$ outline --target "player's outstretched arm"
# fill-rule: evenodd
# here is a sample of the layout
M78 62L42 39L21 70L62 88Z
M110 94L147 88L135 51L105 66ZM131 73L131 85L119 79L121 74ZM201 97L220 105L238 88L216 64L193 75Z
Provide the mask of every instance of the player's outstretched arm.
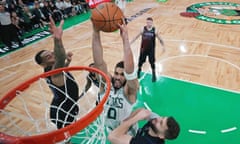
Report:
M144 30L141 30L135 37L135 38L131 40L130 45L131 45L142 35L142 31Z
M103 51L100 35L100 31L95 29L93 25L93 29L92 44L92 51L94 63L94 67L95 67L101 70L105 73L108 73L107 67L106 63L103 58Z
M162 46L163 50L164 53L166 49L165 50L165 45L163 40L159 34L157 32L156 34L157 38Z
M66 66L65 60L66 62L67 56L63 45L62 38L63 32L62 27L65 21L61 20L60 24L57 28L54 21L52 17L50 15L50 18L49 29L52 34L52 36L54 40L54 50L55 62L52 68L53 69L61 68ZM60 86L64 85L64 81L63 76L62 74L56 74L51 76L52 81L55 85ZM72 56L71 54L70 58Z
M140 120L146 120L150 118L151 112L149 110L145 109L142 108L135 111L125 120L115 129L111 132L110 133L108 136L109 141L113 144L129 144L132 138L133 137L127 134L129 128Z
M128 99L131 103L135 103L136 101L136 95L139 85L137 77L137 74L135 70L134 69L134 61L132 51L130 45L128 34L127 26L124 22L122 25L119 25L121 35L123 43L123 48L124 58L123 56L124 64L124 74L127 81L126 85L124 88L125 95L126 95Z
M62 36L63 32L62 27L64 23L64 22L65 21L61 20L59 27L56 27L54 20L53 20L51 16L50 19L49 29L52 34L52 36L54 40L54 53L56 61L53 67L53 69L55 69L60 68L65 66L66 54L62 41Z

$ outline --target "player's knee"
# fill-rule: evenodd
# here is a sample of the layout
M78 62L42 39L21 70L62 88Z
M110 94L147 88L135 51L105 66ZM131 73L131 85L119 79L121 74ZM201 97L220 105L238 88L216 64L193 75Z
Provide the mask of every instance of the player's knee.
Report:
M152 69L155 69L155 65L154 62L151 62L150 64Z

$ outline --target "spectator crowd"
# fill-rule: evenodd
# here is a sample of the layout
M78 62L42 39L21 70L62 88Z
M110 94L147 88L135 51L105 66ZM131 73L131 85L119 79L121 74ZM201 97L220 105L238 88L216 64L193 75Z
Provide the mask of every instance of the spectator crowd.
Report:
M37 0L33 1L13 0L0 0L0 40L10 49L12 49L12 41L18 42L19 46L22 47L23 45L21 42L20 37L25 33L31 32L33 29L40 28L44 28L48 24L49 20L49 16L52 16L55 22L59 22L62 19L66 19L73 16L85 13L89 10L88 4L83 0Z

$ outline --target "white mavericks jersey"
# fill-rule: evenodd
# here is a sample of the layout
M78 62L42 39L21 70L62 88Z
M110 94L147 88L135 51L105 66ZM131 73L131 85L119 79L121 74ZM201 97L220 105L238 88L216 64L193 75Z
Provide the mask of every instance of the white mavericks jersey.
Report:
M133 104L130 103L124 95L124 90L125 89L121 88L114 93L114 89L115 88L111 87L110 94L106 103L105 104L104 108L105 122L106 128L107 126L110 131L114 129L118 126L119 126L121 122L125 119L130 116L131 112L132 112Z

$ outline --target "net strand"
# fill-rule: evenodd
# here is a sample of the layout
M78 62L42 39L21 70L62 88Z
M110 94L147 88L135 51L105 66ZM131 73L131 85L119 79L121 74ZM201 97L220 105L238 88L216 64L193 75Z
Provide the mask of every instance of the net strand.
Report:
M26 103L22 97L22 92L19 91L17 95L17 98L20 99L21 103L22 102L24 110L27 115L30 119L30 120L33 124L34 126L35 124L36 132L39 133L40 131L39 125L37 120L34 120L34 119L30 113L29 110L29 108L28 108ZM31 132L27 132L29 134L27 135L31 135L29 133Z
M76 101L75 101L69 96L66 82L67 81L67 77L68 78L72 81L76 83L76 81L71 78L69 78L71 77L67 75L65 71L63 72L64 76L65 89L65 93L67 98L64 100L68 101L66 100L69 99L74 103L71 107L69 111L72 111L73 110L76 103ZM75 116L70 113L71 115L70 116L74 117L75 120L74 121L76 120L76 116ZM65 120L66 122L68 117L65 117L64 124L65 126L65 123L66 125ZM69 117L69 113L66 112L68 115ZM67 124L69 124L68 122ZM63 105L63 102L62 103Z
M59 121L65 124L71 124L79 120L98 106L97 101L98 103L103 100L103 96L100 100L98 96L101 92L101 85L105 88L109 85L106 82L106 77L98 73L98 85L92 85L90 89L85 93L85 87L79 88L79 91L83 90L84 94L77 101L72 98L68 94L68 89L66 85L66 81L70 80L75 83L80 84L84 84L84 79L86 85L86 79L90 71L85 69L78 73L74 73L74 78L68 75L66 71L60 71L63 75L65 85L64 90L62 90L55 86L49 83L46 79L50 75L38 76L40 77L36 80L31 81L23 86L25 88L18 88L21 90L17 90L15 98L4 109L0 109L0 122L3 121L3 123L8 121L7 125L0 123L0 127L0 131L7 135L20 137L25 136L33 136L41 134L50 133L57 130L56 123L54 124L51 120ZM70 138L72 142L75 139L77 143L86 144L105 144L106 140L106 137L104 125L104 117L101 113L96 120L75 135L71 136L69 132L65 133L64 131L65 138L61 142L69 141ZM51 119L49 113L50 115L50 107L58 110L57 114L61 111L67 115L74 117L75 120L72 122L67 122L67 116L63 120L59 119ZM54 89L65 96L65 97L59 106L50 105L53 97L53 93L52 93L50 88ZM74 103L68 111L61 108L61 105L68 100ZM74 115L70 112L75 107L73 106L78 105L79 109L78 115ZM28 127L25 127L25 123L27 123ZM95 82L91 79L90 79L93 84ZM75 75L81 75L76 78ZM50 140L54 142L54 139ZM43 140L47 142L49 140ZM30 104L33 102L35 104ZM4 120L1 118L3 116ZM17 104L14 103L17 101Z
M64 105L67 101L68 100L69 100L74 103L69 110L69 111L73 110L73 109L75 105L75 101L69 96L66 82L67 80L67 78L74 82L75 83L77 82L69 76L68 75L67 73L63 71L64 84L65 88L65 92L60 89L54 85L53 85L49 83L48 82L49 87L51 87L55 89L65 95L65 96L64 100L60 103L61 104L57 106L59 107L53 106L51 104L51 108L55 108L57 109L57 113L56 117L58 118L59 116L59 112L62 112L67 115L64 120L62 120L56 119L56 125L59 122L63 123L63 127L65 125L67 125L71 123L67 122L67 118L70 116L76 119L76 116L70 113L69 113L63 109L62 110L63 103ZM52 119L50 120L55 120L55 119Z
M104 126L104 122L103 124L104 119L104 115L102 113L93 123L84 129L85 130L78 133L74 136L72 137L78 139L82 139L83 141L79 144L105 144L106 142L106 135L104 131L105 131Z
M46 129L48 131L52 130L51 129L50 126L51 122L49 125L49 120L48 122L49 116L48 115L49 105L46 98L47 93L45 92L42 84L44 82L45 84L46 80L42 78L40 78L38 82L40 83L38 84L40 87L41 93L41 97L43 101L43 104L41 104L45 107L44 118Z

